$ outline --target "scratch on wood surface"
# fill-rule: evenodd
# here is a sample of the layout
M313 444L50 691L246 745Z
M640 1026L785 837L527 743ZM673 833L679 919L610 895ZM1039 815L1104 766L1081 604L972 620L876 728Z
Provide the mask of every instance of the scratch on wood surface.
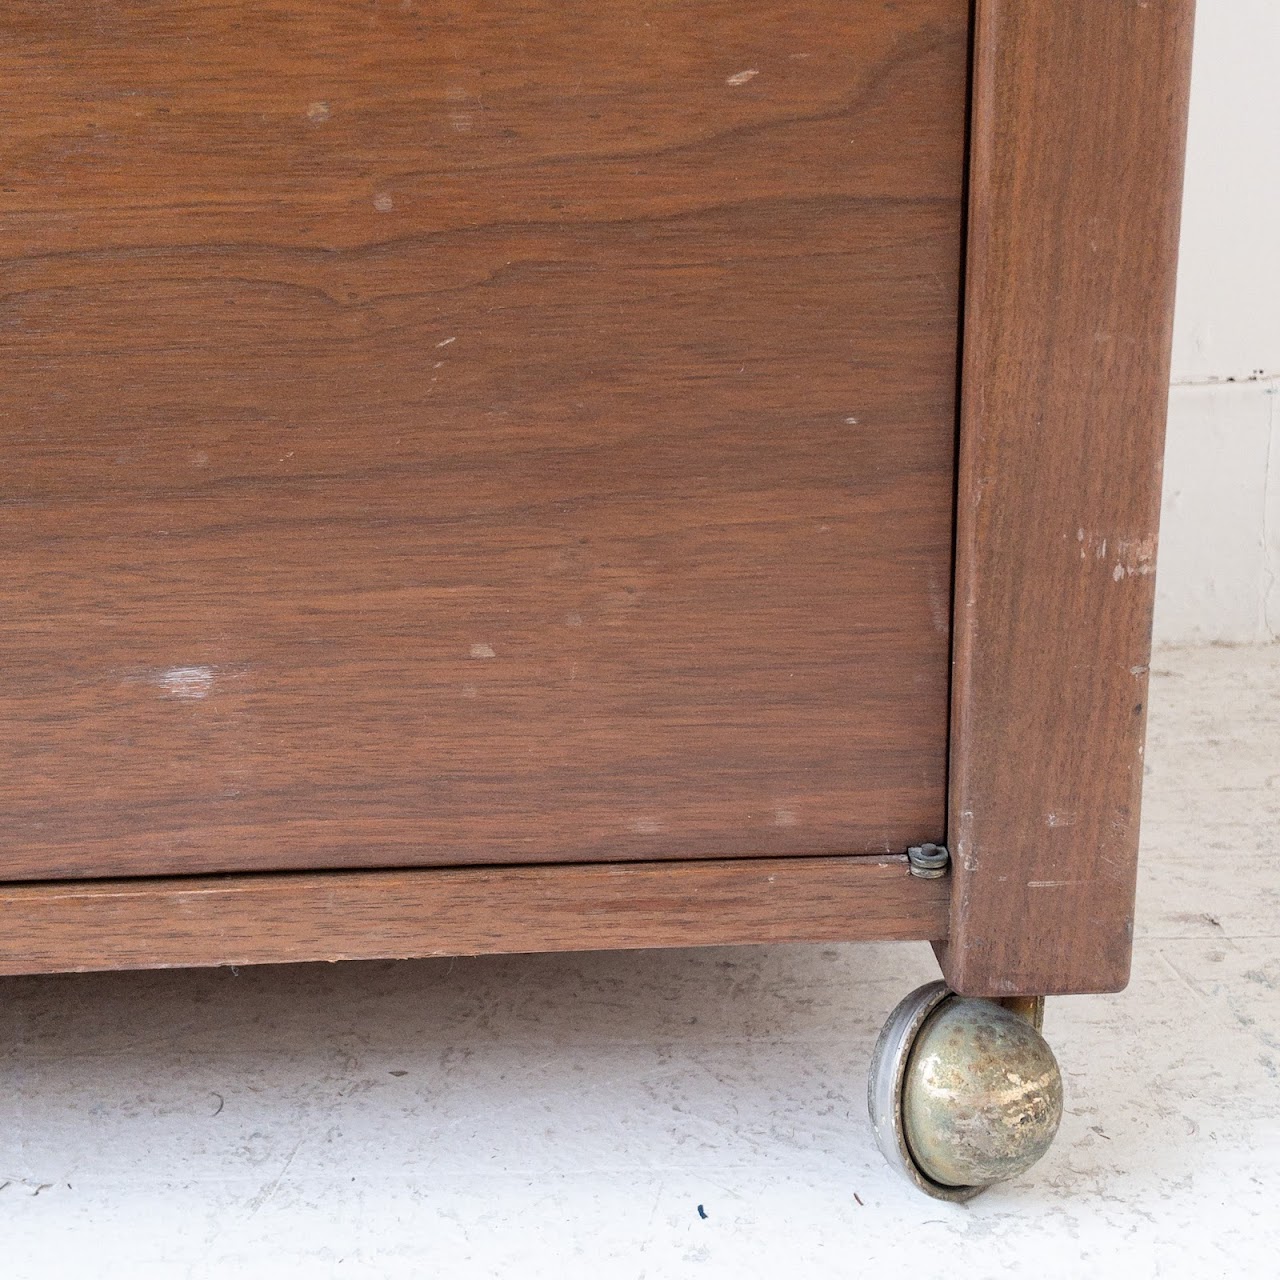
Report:
M1129 576L1149 576L1155 572L1156 541L1153 535L1137 539L1120 540L1118 548L1121 558L1116 564L1113 573L1114 580L1118 582Z
M155 675L155 682L165 695L173 698L198 700L206 698L213 689L215 681L215 671L213 667L203 665L168 668Z

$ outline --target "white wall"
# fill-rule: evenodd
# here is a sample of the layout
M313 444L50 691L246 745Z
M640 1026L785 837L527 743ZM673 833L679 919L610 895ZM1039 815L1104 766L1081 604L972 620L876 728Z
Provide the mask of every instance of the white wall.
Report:
M1280 641L1280 0L1200 0L1198 8L1160 561L1157 582L1156 640L1163 643Z

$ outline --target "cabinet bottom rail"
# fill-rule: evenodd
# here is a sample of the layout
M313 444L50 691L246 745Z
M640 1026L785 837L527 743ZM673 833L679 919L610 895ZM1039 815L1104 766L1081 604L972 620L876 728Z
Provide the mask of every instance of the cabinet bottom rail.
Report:
M16 974L491 954L802 942L943 940L947 933L951 877L926 879L911 875L906 855L800 857L659 862L204 876L172 878L0 884L0 974Z

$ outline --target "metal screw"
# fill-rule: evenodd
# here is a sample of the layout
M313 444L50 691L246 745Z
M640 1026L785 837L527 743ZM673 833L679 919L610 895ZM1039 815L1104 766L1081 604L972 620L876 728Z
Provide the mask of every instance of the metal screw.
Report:
M914 877L931 879L944 877L949 867L950 859L949 852L944 846L932 843L928 843L909 848L907 854L909 861L910 872Z

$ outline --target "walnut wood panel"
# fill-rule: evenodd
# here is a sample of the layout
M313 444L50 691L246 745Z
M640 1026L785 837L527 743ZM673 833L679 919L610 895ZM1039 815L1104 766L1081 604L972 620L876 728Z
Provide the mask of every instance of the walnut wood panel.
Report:
M950 985L966 993L996 995L1115 990L1128 981L1155 560L1192 17L1190 0L1146 0L1140 3L978 0L961 421L949 832L955 880L951 937L942 960Z
M898 851L944 827L955 367L968 20L966 0L752 0L458 3L12 0L0 16L5 181L0 196L0 425L2 449L0 876L12 879L319 868Z
M62 882L0 886L0 974L18 973L521 952L810 941L934 939L946 931L948 882L913 878L902 856L886 859L830 857L658 863L276 874L124 881Z

